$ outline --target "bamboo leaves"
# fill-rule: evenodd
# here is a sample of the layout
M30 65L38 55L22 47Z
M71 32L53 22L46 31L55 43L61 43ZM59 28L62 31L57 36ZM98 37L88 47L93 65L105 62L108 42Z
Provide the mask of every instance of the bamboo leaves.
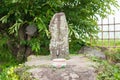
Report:
M22 23L17 22L9 28L9 32L10 34L17 33L18 33L18 31L20 27L22 24Z
M34 52L39 50L38 45L39 44L43 45L48 46L49 42L49 34L48 28L50 20L53 15L58 12L64 12L66 16L68 24L70 25L69 28L69 37L74 40L77 39L86 41L84 40L86 40L90 39L91 35L93 38L97 32L98 31L96 21L97 23L97 16L104 17L108 15L109 14L113 13L113 12L112 7L114 7L120 8L117 2L117 0L2 0L2 2L0 4L0 23L5 25L3 32L13 36L16 41L18 39L16 35L18 34L18 31L20 27L27 26L31 23L35 24L38 30L37 35L34 37L39 40L35 40L39 43L35 43L37 49L35 49L35 46L31 43L29 44L32 44ZM3 29L0 24L1 30ZM112 6L111 8L111 4ZM42 42L43 41L45 42Z

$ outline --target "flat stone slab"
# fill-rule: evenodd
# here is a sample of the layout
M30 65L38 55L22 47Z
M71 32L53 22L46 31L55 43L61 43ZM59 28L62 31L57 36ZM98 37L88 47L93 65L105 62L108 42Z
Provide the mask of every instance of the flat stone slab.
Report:
M36 66L45 65L48 66L46 65L51 66L52 62L52 60L50 60L50 56L36 56L32 55L28 57L28 61L26 62L25 63L26 66ZM66 60L67 66L74 66L85 67L89 67L95 64L95 63L92 62L87 58L83 56L73 56L68 60Z
M96 80L96 75L95 70L92 66L96 64L92 62L87 58L83 56L77 55L79 56L72 56L71 59L67 60L66 63L67 61L67 66L64 68L55 68L51 66L52 62L53 61L51 61L49 56L35 56L31 55L33 56L28 57L28 61L25 64L25 66L28 66L33 68L28 69L27 72L30 73L33 79L42 80ZM32 67L33 65L34 67Z

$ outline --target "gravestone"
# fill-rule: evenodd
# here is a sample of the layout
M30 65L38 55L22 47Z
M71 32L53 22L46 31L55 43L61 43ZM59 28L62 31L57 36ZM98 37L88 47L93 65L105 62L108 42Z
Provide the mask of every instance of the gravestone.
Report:
M69 53L69 49L68 36L68 27L65 15L63 12L59 12L61 13L56 13L52 18L49 25L49 29L51 34L50 47L50 51L52 59L59 58L67 58Z

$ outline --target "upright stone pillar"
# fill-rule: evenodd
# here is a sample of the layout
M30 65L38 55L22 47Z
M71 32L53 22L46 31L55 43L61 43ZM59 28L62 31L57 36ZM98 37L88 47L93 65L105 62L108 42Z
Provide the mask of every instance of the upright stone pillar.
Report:
M69 49L68 34L68 27L65 15L63 12L59 12L61 13L56 13L52 18L50 22L49 29L51 34L50 47L50 52L52 59L59 58L67 58L69 53Z

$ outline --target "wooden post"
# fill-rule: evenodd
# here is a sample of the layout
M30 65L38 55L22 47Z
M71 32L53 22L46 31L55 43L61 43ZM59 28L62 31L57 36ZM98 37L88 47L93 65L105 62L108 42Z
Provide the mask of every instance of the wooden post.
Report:
M103 40L103 20L101 18L101 28L102 40L102 46L103 48L103 43L104 45Z
M108 49L110 46L110 32L109 21L109 17L108 19Z
M115 37L116 39L115 34L115 17L113 18L114 22L114 49L116 46Z

